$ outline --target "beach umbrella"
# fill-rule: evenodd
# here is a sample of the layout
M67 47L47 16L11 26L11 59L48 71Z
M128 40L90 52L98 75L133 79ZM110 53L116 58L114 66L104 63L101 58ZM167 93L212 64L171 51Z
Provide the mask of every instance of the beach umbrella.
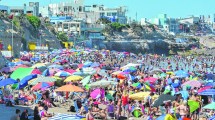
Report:
M57 80L51 77L45 77L39 76L41 77L38 77L34 79L32 79L32 80L28 82L28 84L33 85L35 85L40 82L54 82Z
M15 70L11 67L3 67L0 71L1 72L2 72L8 73L13 71Z
M178 70L180 71L177 71L176 70L175 75L182 78L187 77L190 75L186 72L182 70Z
M32 63L28 61L23 61L23 63L21 64L26 65L31 67L32 65Z
M30 89L33 90L38 90L47 88L53 86L55 84L52 82L41 82L37 84Z
M121 68L121 69L125 69L131 67L136 67L142 65L140 64L136 64L130 63L122 67Z
M133 83L132 86L139 89L143 87L142 86L141 83L137 82L138 83Z
M40 70L38 69L34 69L31 74L42 74Z
M99 80L101 81L97 81L90 84L89 85L90 88L101 87L106 87L110 85L116 85L117 83L118 82L104 80Z
M215 115L211 117L207 120L215 120Z
M104 98L105 96L105 90L103 89L97 89L93 90L90 94L90 95L93 99Z
M93 65L92 63L90 67L94 67L93 68L101 66L100 65L100 64L96 62L93 63Z
M113 70L113 68L109 66L103 66L102 69L109 70Z
M119 74L118 73L117 78L121 79L125 79L127 77L121 74Z
M145 97L149 96L150 92L140 92L136 93L129 95L129 99L138 100L144 100L145 98Z
M77 70L69 69L65 69L67 70L63 70L70 73L71 74L75 73L76 71Z
M39 69L40 72L44 72L47 68L46 66L43 66L36 68Z
M144 81L151 82L149 83L154 84L158 79L159 78L150 77L146 77L148 78L144 78Z
M84 67L90 67L93 63L89 61L88 61L84 63L83 66Z
M33 68L18 68L18 69L14 71L11 75L11 78L16 79L14 80L19 79L20 79L20 80L27 76L31 74L33 70Z
M71 75L71 74L65 71L60 71L56 73L55 76L62 77L66 77Z
M166 74L173 75L174 75L174 72L170 71L169 71L167 72L166 73Z
M8 79L1 80L0 83L0 87L1 87L13 84L18 83L17 81L11 78L6 78Z
M209 82L204 85L206 86L210 86L214 87L215 86L215 82Z
M49 74L52 76L58 72L62 70L55 68L49 68Z
M215 110L215 102L213 102L203 107L203 109L206 109Z
M175 94L181 94L183 99L186 100L188 99L189 95L188 91L184 90L182 91L180 91Z
M86 67L88 68L83 68L83 73L88 74L95 74L96 72L96 70L91 67Z
M198 93L200 93L208 89L212 88L212 86L207 86L200 88L198 91Z
M158 99L154 102L153 106L156 107L160 106L160 105L164 104L165 101L173 101L177 98L174 96L172 96L167 94L163 94L159 96Z
M201 95L215 95L215 89L208 89L203 91L197 94Z
M135 72L137 69L134 67L130 67L128 68L122 69L124 73L125 72Z
M44 63L37 63L30 68L36 68L45 67L47 65Z
M90 75L84 78L84 79L79 82L82 83L83 86L87 85L89 83L91 76Z
M64 69L63 66L55 64L48 66L48 68L54 68L62 70Z
M28 85L28 81L33 80L31 79L37 78L37 75L35 74L31 74L33 75L29 75L27 76L22 79L21 80L19 83L20 87L22 88Z
M166 73L161 73L160 76L162 78L166 77L167 76Z
M164 72L160 69L156 69L152 70L148 73L153 74L158 73L162 73Z
M63 81L65 82L69 82L82 80L83 78L81 76L73 75L68 77Z
M188 81L184 83L183 82L182 87L185 86L191 86L191 88L198 87L199 87L203 84L199 81Z
M20 65L16 66L12 69L17 70L19 68L28 68L28 66L24 65Z
M86 74L84 72L78 71L79 72L75 72L71 75L81 76L85 76Z
M58 88L54 91L61 92L83 92L85 91L81 88L73 85L65 85L63 86Z
M42 75L45 76L50 76L50 74L49 69L45 69L47 70L43 71Z
M207 79L211 80L215 80L215 75L210 73L211 74L207 74L206 77Z
M200 106L199 102L192 100L188 100L188 104L190 112L191 113L192 113L200 107Z

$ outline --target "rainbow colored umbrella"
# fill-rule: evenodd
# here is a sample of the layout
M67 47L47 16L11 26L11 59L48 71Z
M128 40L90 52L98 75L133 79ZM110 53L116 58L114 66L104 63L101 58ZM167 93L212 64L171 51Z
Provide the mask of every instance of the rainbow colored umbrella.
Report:
M32 87L32 90L36 90L45 89L54 85L54 83L52 82L42 82L40 83L39 83Z
M197 88L201 86L203 84L199 81L188 81L184 83L183 82L182 87L184 86L188 86L187 85L191 86L191 88L197 87Z
M199 93L200 93L208 89L212 88L212 86L206 86L204 87L199 89L198 92Z

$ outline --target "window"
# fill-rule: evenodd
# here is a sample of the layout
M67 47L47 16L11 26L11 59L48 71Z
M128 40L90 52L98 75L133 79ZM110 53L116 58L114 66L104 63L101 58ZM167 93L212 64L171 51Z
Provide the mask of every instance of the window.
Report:
M111 16L111 13L107 13L107 16Z
M117 16L117 13L112 13L112 16Z

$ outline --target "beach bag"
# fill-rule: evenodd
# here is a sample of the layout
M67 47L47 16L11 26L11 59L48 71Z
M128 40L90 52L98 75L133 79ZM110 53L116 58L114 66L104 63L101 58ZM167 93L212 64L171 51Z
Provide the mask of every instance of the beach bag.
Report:
M76 112L75 109L75 107L73 106L71 106L69 111L72 112Z

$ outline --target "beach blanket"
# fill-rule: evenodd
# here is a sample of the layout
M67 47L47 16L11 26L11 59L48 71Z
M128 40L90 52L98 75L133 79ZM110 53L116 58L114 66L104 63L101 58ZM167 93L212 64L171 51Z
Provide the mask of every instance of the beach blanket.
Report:
M63 114L59 114L57 115L56 115L48 119L49 120L81 120L85 117L76 115Z

